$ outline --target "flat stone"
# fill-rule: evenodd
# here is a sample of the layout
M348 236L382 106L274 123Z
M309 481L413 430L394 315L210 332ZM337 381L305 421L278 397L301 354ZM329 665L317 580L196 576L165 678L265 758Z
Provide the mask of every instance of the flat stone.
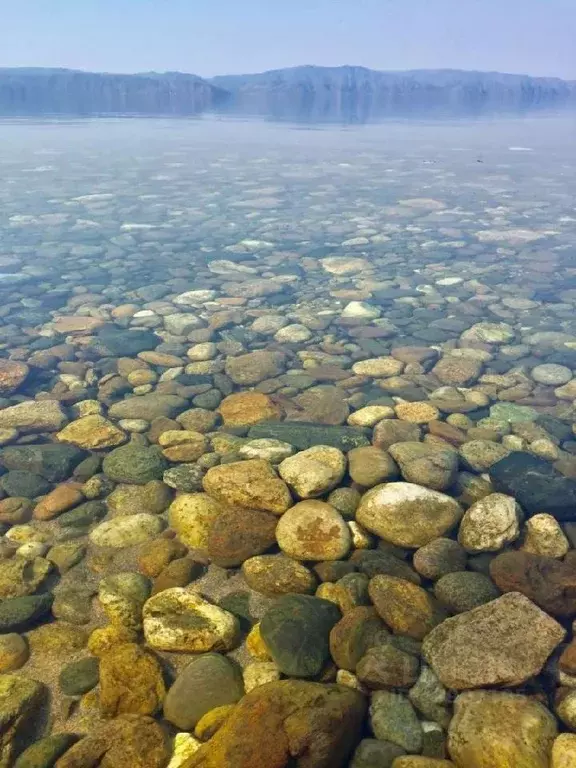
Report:
M204 490L214 498L224 503L245 508L251 508L262 511L269 511L278 515L282 514L291 506L292 500L288 487L277 475L273 468L268 462L261 460L240 461L211 468L204 477L203 482Z
M163 521L156 516L145 513L139 513L126 517L120 517L105 521L99 525L91 532L90 537L92 543L99 546L117 548L124 548L142 544L158 535L163 527Z
M59 482L69 478L74 469L86 456L85 452L75 446L69 445L44 444L40 445L10 446L0 450L0 462L7 470L20 470L35 473L52 482Z
M281 374L284 368L284 356L279 352L263 350L259 350L239 356L227 358L226 363L225 371L235 384L246 386L256 384L266 379L275 377Z
M143 623L146 642L154 649L166 651L180 651L190 653L202 653L212 651L228 651L235 647L239 639L239 620L232 614L210 603L188 589L175 587L156 594L145 603L143 610Z
M154 446L148 447L133 444L129 444L115 449L104 458L103 471L111 480L122 483L132 483L138 485L143 485L155 480L160 480L168 465L158 448Z
M125 399L113 404L108 411L110 417L116 419L142 419L150 422L157 418L173 418L188 407L188 401L176 395L154 393Z
M370 441L367 432L359 428L347 426L335 426L311 424L301 424L290 422L276 424L259 424L250 428L248 435L249 439L264 438L272 438L288 443L300 451L315 445L323 445L332 446L343 451L347 451L358 446L369 445Z
M52 594L44 594L40 595L33 595L3 600L0 604L0 632L5 632L22 631L28 628L48 613L52 605L53 599Z
M495 686L511 687L520 685L539 673L550 655L563 640L565 632L562 627L527 598L514 591L473 610L448 619L431 631L424 641L422 649L425 658L446 687L457 690Z
M0 410L0 428L14 428L23 433L55 432L61 430L67 422L67 418L59 403L53 400L30 400Z
M56 435L56 439L65 443L70 443L87 450L97 450L107 448L117 447L126 441L127 434L102 416L94 414L86 416L70 423Z
M314 592L317 584L317 579L314 573L300 563L281 554L261 555L249 558L242 564L242 573L249 587L255 591L271 597L284 594L295 593L309 594Z
M282 410L268 395L257 392L243 392L230 395L221 402L218 409L225 424L232 426L250 426L265 421L275 421L281 418Z

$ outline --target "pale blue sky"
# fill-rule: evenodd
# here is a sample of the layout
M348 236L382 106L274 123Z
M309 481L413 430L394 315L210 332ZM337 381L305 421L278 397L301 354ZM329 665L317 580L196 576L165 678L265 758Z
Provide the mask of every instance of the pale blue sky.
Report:
M180 70L207 76L228 73L251 72L302 64L334 65L357 64L379 69L450 68L493 70L576 78L576 0L0 0L0 66L59 66L91 70L122 72Z

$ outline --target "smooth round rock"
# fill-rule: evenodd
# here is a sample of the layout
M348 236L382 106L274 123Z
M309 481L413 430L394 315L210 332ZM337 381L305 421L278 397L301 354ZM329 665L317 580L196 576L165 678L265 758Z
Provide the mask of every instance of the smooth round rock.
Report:
M443 535L457 524L464 513L458 502L449 496L428 488L411 483L398 482L377 486L364 495L356 512L356 520L365 528L385 540L398 546L410 548L419 548Z
M548 386L560 386L565 384L573 378L573 374L570 368L562 365L554 364L543 364L537 366L531 370L530 375L532 379L538 383Z
M238 702L244 694L244 689L241 672L229 659L218 654L209 653L196 658L178 674L164 701L164 718L182 730L191 731L204 715L216 708Z
M279 520L276 530L276 538L280 547L285 554L297 560L311 561L340 560L346 556L351 546L351 536L350 531L340 513L327 503L315 500L307 500L297 504L286 512Z

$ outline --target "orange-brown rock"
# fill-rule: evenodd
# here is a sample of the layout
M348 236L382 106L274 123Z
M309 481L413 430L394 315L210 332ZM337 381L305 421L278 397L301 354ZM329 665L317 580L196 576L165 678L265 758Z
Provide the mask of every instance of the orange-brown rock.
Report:
M29 373L29 367L25 363L13 360L0 360L0 395L8 395L14 392L20 387L27 377Z
M340 768L347 765L351 753L361 737L362 722L366 711L366 699L357 691L340 686L293 680L284 680L257 687L238 703L231 715L211 740L183 764L182 768Z
M279 420L282 416L282 409L267 395L257 392L243 392L230 395L223 400L218 409L226 426L247 426L270 420Z
M59 485L46 495L42 499L36 506L33 513L34 518L38 520L51 520L63 512L72 508L83 501L84 497L81 490L82 485L79 483L70 482Z

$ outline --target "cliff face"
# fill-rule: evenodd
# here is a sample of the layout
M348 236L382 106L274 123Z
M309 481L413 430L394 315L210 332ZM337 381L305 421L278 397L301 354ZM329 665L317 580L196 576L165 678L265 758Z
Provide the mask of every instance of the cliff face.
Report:
M193 75L177 73L145 73L130 75L90 73L61 69L0 69L0 115L101 115L120 114L143 115L193 115L208 112L307 122L365 122L393 116L474 116L499 113L522 113L537 110L576 109L576 82L557 79L452 70L417 70L406 72L382 72L351 66L332 68L305 66L250 75L221 76L208 81Z
M211 82L231 93L225 107L232 113L268 116L279 119L354 121L364 122L391 116L445 115L450 116L480 115L501 112L519 112L576 108L576 83L553 78L535 78L526 76L452 70L417 70L406 72L380 72L360 67L329 68L306 66L254 75L214 77Z
M191 115L216 108L227 95L213 85L193 75L183 75L178 73L125 75L90 73L67 70L33 69L0 69L0 115L32 115L55 114L82 115L124 114L147 115Z

